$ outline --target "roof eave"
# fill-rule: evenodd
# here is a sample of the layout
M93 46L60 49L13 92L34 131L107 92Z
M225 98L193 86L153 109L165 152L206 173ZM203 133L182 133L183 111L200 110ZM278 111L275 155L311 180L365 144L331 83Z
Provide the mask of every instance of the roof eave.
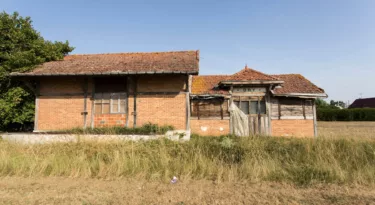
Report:
M273 95L273 96L288 97L292 97L309 98L326 98L329 96L325 93L289 93L279 94L275 94L275 93L271 91Z
M35 73L10 73L11 78L12 77L32 77L51 76L100 76L117 75L115 76L122 75L128 75L151 74L182 74L197 75L200 73L197 71L140 71L134 72L128 71L130 72L113 72L93 73Z
M253 85L270 84L283 84L284 82L285 81L273 80L254 80L250 81L222 81L218 84L223 85Z
M195 94L191 93L190 96L193 97L226 97L231 95L229 94Z

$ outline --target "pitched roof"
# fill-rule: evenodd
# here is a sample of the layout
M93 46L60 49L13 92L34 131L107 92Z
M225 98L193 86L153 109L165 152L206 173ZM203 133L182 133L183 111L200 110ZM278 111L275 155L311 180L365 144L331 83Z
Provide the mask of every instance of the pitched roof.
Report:
M256 70L249 68L246 65L245 68L238 72L232 75L231 76L229 80L232 81L254 81L254 80L258 81L264 80L262 81L273 80L278 80L277 78L270 75L265 74Z
M16 76L19 75L23 76L36 75L92 75L115 74L131 74L154 73L179 73L198 74L199 68L199 51L173 51L171 52L155 52L133 53L122 53L100 54L70 55L59 61L54 61L45 63L37 67L32 71L24 73L11 73Z
M228 75L203 75L199 76L193 76L192 81L192 89L191 93L195 95L210 94L228 94L228 89L223 89L218 87L218 85L221 81L226 80L231 76Z
M357 99L348 107L351 108L375 108L375 98L365 98L361 99Z
M227 81L227 82L236 81L242 82L249 81L270 81L279 80L278 78L268 75L245 66L245 68L238 72L232 75L208 75L194 76L192 83L192 94L196 95L211 94L228 94L228 88L219 87L220 82Z
M284 83L282 86L282 88L278 88L274 89L273 93L276 94L289 94L293 93L314 94L323 94L325 93L323 89L317 86L311 82L301 75L299 74L282 74L280 75L271 75L274 77L284 81Z
M269 75L274 79L280 80L284 81L281 88L274 88L274 94L278 95L289 94L318 94L325 95L324 90L318 87L314 84L299 74L285 74L281 75ZM194 95L201 95L208 94L206 95L217 94L223 94L221 95L229 94L228 89L217 87L221 81L225 81L229 79L233 79L231 75L207 75L205 76L193 76L192 87L192 92L190 92ZM238 73L234 74L237 75Z

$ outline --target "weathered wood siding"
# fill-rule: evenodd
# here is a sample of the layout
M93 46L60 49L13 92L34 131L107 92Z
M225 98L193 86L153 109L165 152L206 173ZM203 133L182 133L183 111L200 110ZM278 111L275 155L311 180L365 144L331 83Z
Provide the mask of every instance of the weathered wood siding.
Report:
M313 119L313 112L312 101L307 99L293 98L278 98L272 97L271 100L271 118L274 119Z
M203 100L195 99L191 100L191 117L200 119L215 118L220 119L229 117L228 104L228 100L219 98L215 99Z

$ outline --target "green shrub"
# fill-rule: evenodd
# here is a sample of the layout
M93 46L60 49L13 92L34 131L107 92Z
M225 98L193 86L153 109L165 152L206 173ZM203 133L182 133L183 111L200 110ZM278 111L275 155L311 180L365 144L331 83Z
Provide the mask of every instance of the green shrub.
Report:
M75 128L67 130L52 132L50 133L60 133L79 134L97 134L118 135L139 134L143 135L158 134L165 134L167 131L174 130L174 126L166 125L160 126L156 124L148 123L146 124L145 124L140 127L132 128L116 126L114 127L87 128L86 129L80 128Z
M319 108L321 109L317 109L317 119L321 121L375 121L375 109L373 108L365 108L345 109L333 109Z

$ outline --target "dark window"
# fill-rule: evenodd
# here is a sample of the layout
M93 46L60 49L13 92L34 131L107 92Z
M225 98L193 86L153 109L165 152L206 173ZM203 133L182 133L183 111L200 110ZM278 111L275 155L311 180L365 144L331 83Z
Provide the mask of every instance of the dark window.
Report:
M258 101L251 101L245 100L247 101L241 101L241 103L238 101L234 101L235 105L241 109L241 111L242 111L246 114L266 114L266 106L265 101L259 101L260 105L260 113L259 112ZM250 107L249 105L250 103Z
M258 101L251 101L251 113L249 114L266 114L266 106L265 101L259 101L259 108L258 105ZM260 111L259 109L260 107Z
M95 78L95 92L98 93L117 93L126 92L126 84L127 86L126 79L123 77L98 77L100 78Z

